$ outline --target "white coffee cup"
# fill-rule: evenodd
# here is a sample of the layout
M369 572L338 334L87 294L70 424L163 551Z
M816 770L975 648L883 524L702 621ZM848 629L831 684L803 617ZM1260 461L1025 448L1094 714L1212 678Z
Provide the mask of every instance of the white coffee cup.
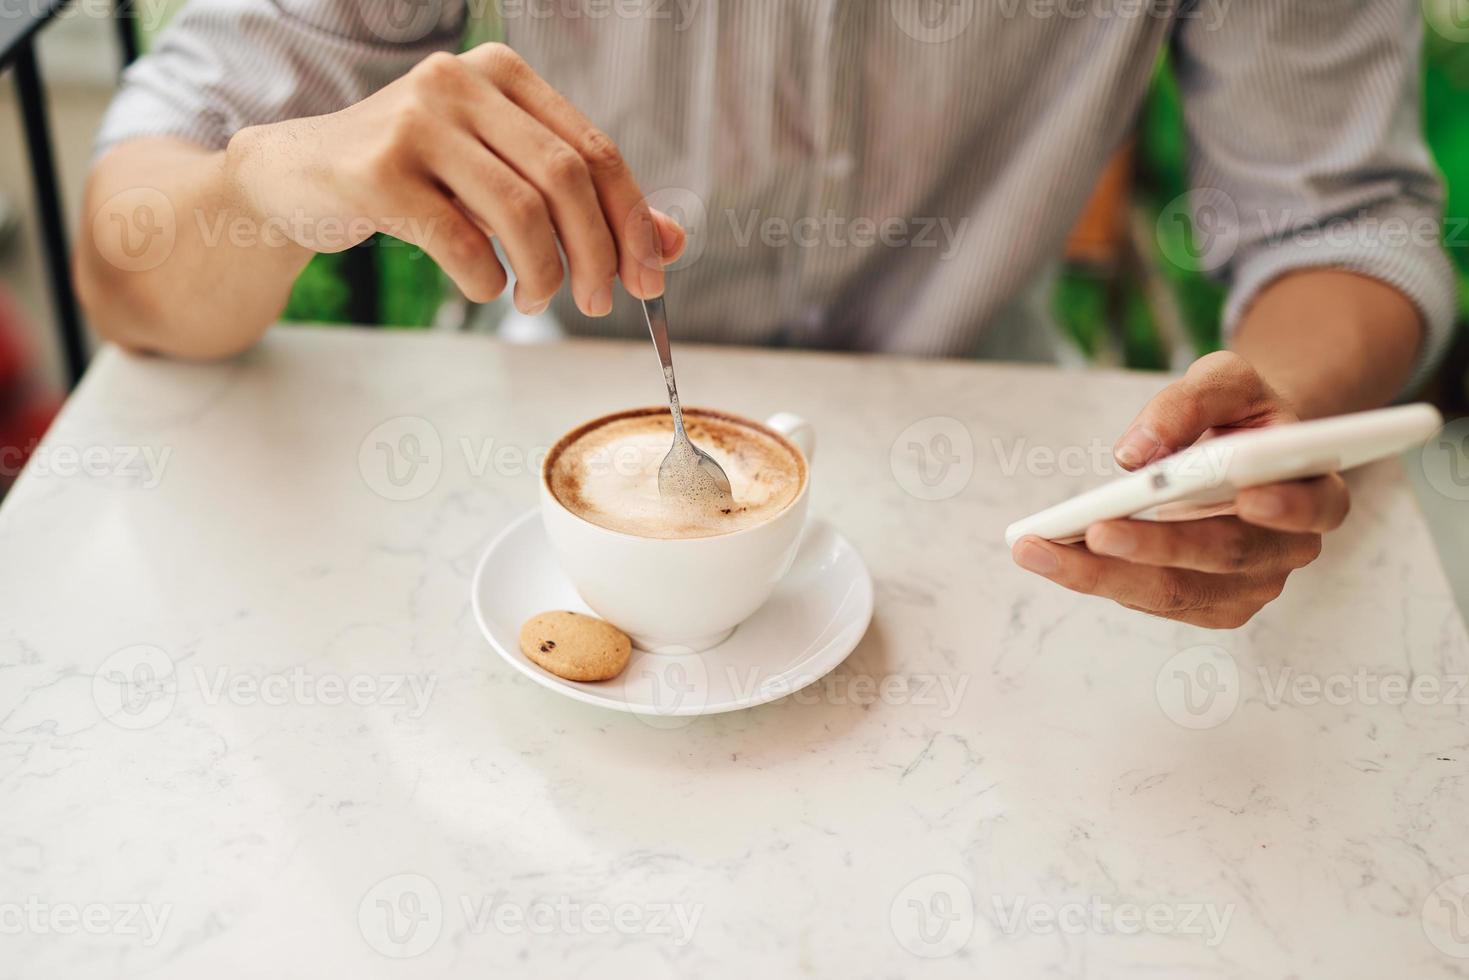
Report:
M547 454L541 470L540 490L542 521L559 563L589 607L630 636L638 648L654 652L700 652L720 643L763 604L794 561L807 511L814 432L809 423L790 413L775 414L763 425L727 412L707 412L765 432L787 445L801 461L801 485L791 503L763 523L723 534L696 538L654 538L637 536L596 525L567 509L550 490L550 465L568 441L624 413L613 413L580 426L563 436Z

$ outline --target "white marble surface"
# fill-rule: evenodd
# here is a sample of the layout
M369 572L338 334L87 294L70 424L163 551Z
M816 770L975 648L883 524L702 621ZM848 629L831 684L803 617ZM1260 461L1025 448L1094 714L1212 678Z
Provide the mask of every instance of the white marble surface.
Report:
M96 977L781 976L1469 977L1469 909L1454 905L1469 883L1469 707L1469 643L1397 462L1357 474L1352 518L1278 601L1244 630L1218 634L1141 617L1015 570L1000 537L1007 521L1101 478L1084 471L1159 383L1157 377L738 351L681 350L679 378L690 400L755 414L794 409L821 428L812 511L841 527L868 559L879 589L873 627L847 663L810 691L749 712L660 725L561 699L513 673L478 635L467 606L469 576L486 541L535 500L534 474L516 461L583 417L661 396L651 350L608 343L513 349L475 338L282 328L236 363L201 367L103 353L24 477L0 513L0 977ZM374 446L423 428L429 424L415 477L394 487ZM917 480L910 443L944 447L960 459L932 489ZM1045 450L1067 450L1072 474L1048 477ZM1419 684L1406 704L1393 692L1408 677Z

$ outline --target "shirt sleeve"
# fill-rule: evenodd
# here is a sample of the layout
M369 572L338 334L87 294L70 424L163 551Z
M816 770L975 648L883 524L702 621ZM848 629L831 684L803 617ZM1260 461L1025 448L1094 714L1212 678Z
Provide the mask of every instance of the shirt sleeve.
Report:
M1202 0L1180 21L1174 47L1190 148L1190 201L1203 268L1222 275L1231 287L1224 314L1225 333L1232 331L1256 294L1274 279L1294 269L1329 266L1358 272L1396 287L1417 306L1427 330L1410 387L1422 381L1441 357L1452 331L1456 300L1454 271L1440 244L1443 192L1420 128L1422 22L1418 4L1337 0L1237 0L1222 4Z
M179 136L211 149L222 148L236 131L249 126L336 111L365 98L435 51L455 49L465 28L466 5L455 0L190 0L158 38L152 51L128 68L102 123L96 145L97 156L124 140L144 136Z

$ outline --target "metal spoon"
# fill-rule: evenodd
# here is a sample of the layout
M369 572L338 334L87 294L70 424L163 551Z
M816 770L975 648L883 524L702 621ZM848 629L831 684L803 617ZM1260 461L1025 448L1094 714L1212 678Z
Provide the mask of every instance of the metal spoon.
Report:
M658 478L660 496L666 499L676 497L704 499L721 507L731 506L733 502L731 486L727 475L713 458L693 444L686 434L672 363L664 299L660 297L644 301L644 309L650 332L661 363L668 393L674 427L674 440L671 449L660 464Z

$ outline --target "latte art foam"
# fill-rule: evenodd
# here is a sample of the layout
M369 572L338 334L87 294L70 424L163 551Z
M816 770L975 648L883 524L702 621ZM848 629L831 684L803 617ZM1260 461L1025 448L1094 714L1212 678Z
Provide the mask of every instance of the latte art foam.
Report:
M550 491L569 510L588 521L619 532L651 538L694 538L723 534L760 524L779 513L798 495L804 479L804 462L787 445L764 431L726 417L685 409L685 425L691 440L719 463L731 482L733 506L706 499L662 499L658 487L658 469L673 443L672 419L668 412L650 410L615 417L575 435L550 461Z

